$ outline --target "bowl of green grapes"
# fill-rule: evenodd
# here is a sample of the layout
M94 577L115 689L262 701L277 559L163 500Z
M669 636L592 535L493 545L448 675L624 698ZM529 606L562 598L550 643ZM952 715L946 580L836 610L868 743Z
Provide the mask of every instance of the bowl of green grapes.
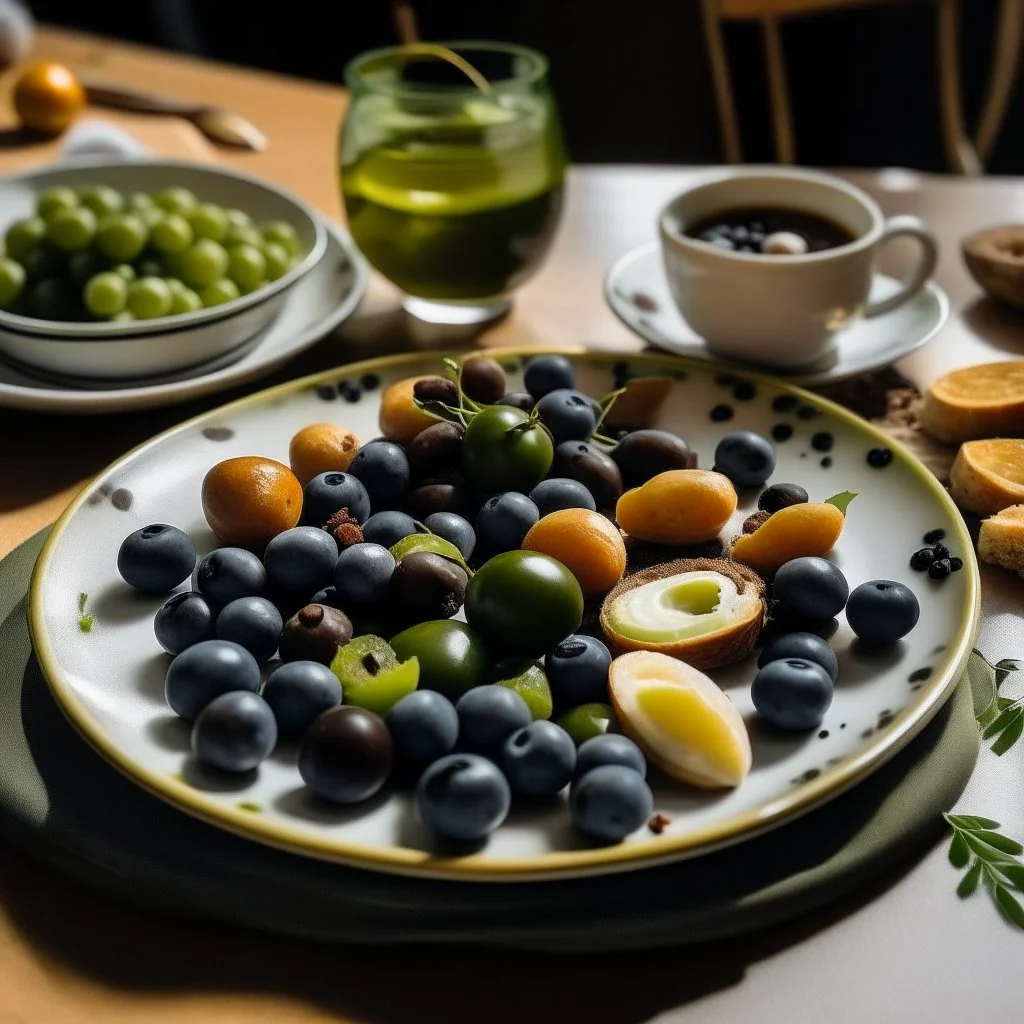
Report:
M326 247L326 230L317 215L298 199L267 183L233 171L187 162L141 160L65 163L6 178L0 183L0 358L43 376L98 381L132 381L197 371L241 355L281 311L293 286L316 265Z

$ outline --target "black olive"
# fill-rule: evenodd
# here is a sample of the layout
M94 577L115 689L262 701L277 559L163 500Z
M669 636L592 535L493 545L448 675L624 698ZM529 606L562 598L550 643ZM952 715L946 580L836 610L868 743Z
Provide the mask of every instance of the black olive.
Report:
M641 429L629 433L608 453L620 470L623 486L627 488L638 487L660 473L676 469L692 468L695 462L695 455L683 439L668 431L652 429Z
M406 454L411 468L419 474L436 474L441 471L458 465L465 428L459 423L446 421L433 424L416 435L407 445Z
M329 666L339 647L349 643L353 634L352 623L344 612L326 605L307 604L285 622L279 643L279 653L283 661L312 660Z
M801 486L790 483L778 483L767 488L760 496L758 502L758 509L772 513L793 505L807 503L809 499L808 492Z
M495 360L482 355L476 355L467 359L462 366L461 382L464 393L475 401L487 404L496 404L506 394L507 380L504 370Z
M392 576L389 587L389 600L406 620L412 623L452 617L462 606L468 581L468 574L453 561L435 553L422 551L409 554L399 561Z
M568 477L579 481L589 489L599 509L613 509L623 490L623 480L618 466L607 453L591 443L582 441L566 441L557 446L550 476Z

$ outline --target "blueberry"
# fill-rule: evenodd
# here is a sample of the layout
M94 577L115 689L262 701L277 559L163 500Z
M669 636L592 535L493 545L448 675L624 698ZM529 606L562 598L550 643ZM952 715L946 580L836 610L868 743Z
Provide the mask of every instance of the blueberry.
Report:
M407 489L410 477L410 467L405 451L398 445L388 440L374 440L362 445L349 467L349 473L361 481L373 506L385 505L396 501Z
M612 658L608 649L600 640L587 635L579 634L568 637L546 655L544 665L555 705L562 710L589 703L608 703L608 674Z
M610 843L620 841L644 825L653 813L653 796L644 778L635 769L615 764L604 764L591 770L573 785L570 795L570 813L575 826L592 837Z
M310 599L308 604L318 604L323 605L343 611L340 600L336 587L331 585L318 590Z
M333 803L352 804L368 799L378 792L389 778L393 765L393 750L390 735L382 719L372 712L359 707L342 705L323 712L306 730L298 750L298 770L305 784L318 796Z
M214 637L214 615L206 599L200 593L186 592L171 596L154 617L154 630L158 643L168 654L177 655L190 646Z
M570 389L558 389L545 395L537 404L537 413L541 421L548 430L556 444L566 441L588 439L594 431L596 424L596 417L593 404L589 398L581 393Z
M421 818L426 826L443 838L460 842L475 842L484 838L504 821L511 803L511 795L508 783L499 769L490 760L470 754L451 754L433 763L420 778L416 793L416 803Z
M523 392L514 392L504 395L498 404L514 407L526 412L531 412L535 404L535 400L530 394Z
M620 765L632 769L645 778L647 767L645 757L637 745L630 739L620 734L606 733L587 740L578 748L577 755L576 777L581 778L592 770L602 765Z
M898 582L886 580L873 580L862 584L854 589L847 604L846 613L849 624L858 637L868 643L875 644L893 643L909 633L918 622L920 611L918 600L908 587Z
M212 639L193 645L175 657L168 669L165 678L165 698L172 711L183 718L191 720L217 696L237 689L257 693L260 682L260 670L257 662L250 653L238 644L224 640Z
M801 486L790 483L778 483L767 488L759 497L757 506L759 510L775 513L785 507L808 502L809 498L808 492Z
M429 690L418 690L404 696L386 713L385 722L391 735L396 761L402 764L416 768L432 763L452 751L458 738L459 719L454 705L442 694Z
M821 557L805 556L793 559L782 565L776 573L774 584L774 596L791 610L815 620L825 621L837 615L846 604L849 593L849 586L845 577L837 566Z
M752 431L735 431L722 438L715 450L715 470L724 474L739 488L761 486L771 475L775 467L775 449L768 439Z
M935 559L928 567L927 572L929 577L936 580L944 579L950 575L952 571L952 564L949 558Z
M271 753L277 741L278 730L273 712L265 700L256 693L245 691L226 692L212 701L201 711L194 724L191 739L192 752L203 763L230 772L244 772L252 770Z
M509 735L532 721L532 716L526 703L519 694L505 687L494 685L485 685L470 689L459 699L456 705L460 726L460 741L466 748L485 755L497 753Z
M476 519L475 529L481 547L490 555L518 549L529 530L539 519L539 509L527 496L518 492L508 491L491 497L481 508Z
M238 598L260 594L266 585L267 577L263 564L255 554L242 548L227 547L214 550L200 560L196 573L196 586L212 605L223 606Z
M529 497L537 507L539 516L542 517L556 511L567 509L578 508L596 511L596 503L590 492L581 482L568 478L550 478L539 482L530 493Z
M828 642L815 634L804 632L795 632L776 637L764 647L758 659L757 666L761 668L773 661L791 658L801 659L813 662L825 669L834 684L838 676L838 661L832 648Z
M910 560L910 567L916 571L925 571L937 558L934 548L930 547L922 547L913 553Z
M272 710L280 736L290 738L301 736L317 717L325 711L340 704L342 700L342 687L334 673L325 665L312 661L294 661L282 665L271 673L264 687L262 696Z
M833 699L834 687L828 672L820 664L801 658L786 658L770 662L757 673L752 684L751 697L758 714L771 724L786 730L803 731L818 727Z
M621 471L624 488L639 487L655 476L670 470L692 468L696 463L695 457L686 443L679 436L668 431L651 429L643 429L630 432L617 443L609 454Z
M384 600L397 562L388 549L380 545L366 542L351 546L340 553L335 566L335 586L338 597L343 602L366 604Z
M575 385L575 372L572 364L566 357L557 355L547 355L533 358L527 364L524 375L524 386L535 401L558 389L572 389Z
M165 524L153 524L131 533L122 543L117 554L117 568L125 582L144 593L158 594L168 592L188 578L196 565L196 552L191 540L182 530Z
M424 521L424 525L433 533L452 543L460 552L465 560L470 558L476 546L476 533L472 525L463 517L453 512L442 512L431 513Z
M271 602L261 597L243 597L229 603L218 614L216 622L216 635L218 639L233 642L243 647L259 662L266 661L277 649L283 626L283 620L280 612Z
M321 528L312 526L299 526L282 532L271 539L265 550L263 559L269 580L281 589L305 596L331 583L338 554L338 546L333 537Z
M370 499L362 482L353 475L342 472L327 472L314 477L305 487L303 493L303 523L320 528L340 509L346 508L349 514L360 523L364 523L371 513Z
M381 511L370 516L362 526L363 540L389 548L399 540L417 532L416 521L406 513L398 511Z
M563 729L550 721L537 720L519 729L506 739L501 755L500 764L513 792L525 796L547 797L556 795L571 781L576 767L577 757L575 743Z

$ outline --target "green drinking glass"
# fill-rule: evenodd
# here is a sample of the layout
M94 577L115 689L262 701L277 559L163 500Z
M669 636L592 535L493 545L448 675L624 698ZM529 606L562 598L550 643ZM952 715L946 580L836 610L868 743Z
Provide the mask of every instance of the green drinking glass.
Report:
M548 84L546 58L527 48L503 43L455 42L437 46L418 44L367 52L346 67L345 80L352 96L340 144L341 186L351 234L370 263L403 292L403 306L414 316L433 323L468 324L490 320L508 310L511 293L537 270L549 250L561 210L566 158L558 116ZM452 53L470 66L449 63Z

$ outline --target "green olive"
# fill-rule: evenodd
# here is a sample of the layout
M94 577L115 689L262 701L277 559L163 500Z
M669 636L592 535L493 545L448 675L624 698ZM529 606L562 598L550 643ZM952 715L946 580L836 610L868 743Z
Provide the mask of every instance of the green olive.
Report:
M452 620L431 620L413 626L392 637L391 646L399 660L418 659L420 668L419 688L437 691L454 700L470 689L485 682L491 666L491 657L483 638L465 623Z
M463 473L470 484L487 495L510 490L526 494L544 478L552 464L554 449L550 435L538 420L533 420L520 409L507 406L493 406L485 408L470 421L462 444L461 457Z
M466 591L465 610L467 619L496 652L528 657L540 657L580 626L584 607L583 593L575 577L563 564L545 554L518 549L492 557L477 572Z
M535 720L550 719L553 711L553 697L547 677L542 665L535 662L519 662L503 663L497 667L495 683L518 693L526 703Z
M602 703L589 703L575 707L559 716L556 723L564 729L578 746L587 740L607 732L614 722L614 713L609 705Z

